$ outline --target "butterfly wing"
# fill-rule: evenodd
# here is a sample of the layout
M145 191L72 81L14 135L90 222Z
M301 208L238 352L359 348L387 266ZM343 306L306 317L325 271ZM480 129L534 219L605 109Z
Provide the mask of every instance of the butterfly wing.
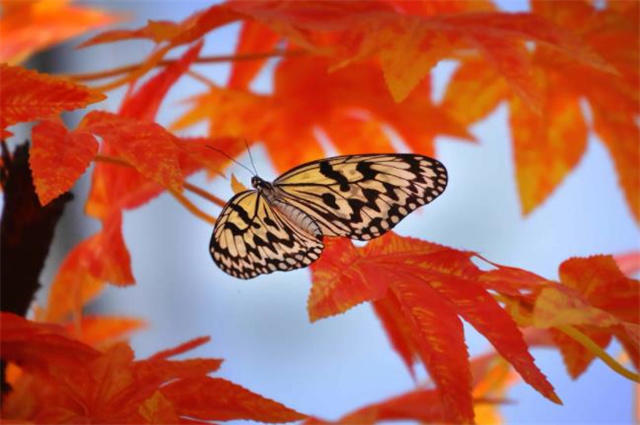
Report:
M249 190L237 194L229 201L220 214L214 228L210 244L210 253L215 263L224 271L236 277L246 279L278 270L286 271L307 266L320 256L323 246L320 239L301 230L294 225L284 216L280 214L269 205L262 195L255 191Z
M341 156L318 160L301 165L287 172L274 181L274 185L280 192L286 201L309 215L321 228L323 235L332 236L345 236L355 239L366 240L379 236L392 228L407 215L419 207L432 201L445 190L447 183L447 172L443 164L435 159L425 156L413 154L364 154Z

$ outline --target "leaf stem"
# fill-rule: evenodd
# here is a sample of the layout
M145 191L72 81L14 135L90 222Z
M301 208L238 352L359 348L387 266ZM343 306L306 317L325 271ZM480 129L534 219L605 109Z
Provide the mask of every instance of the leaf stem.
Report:
M179 202L188 210L193 214L207 222L211 224L215 224L216 220L213 216L207 214L201 210L187 198L181 193L172 189L167 189L177 200Z
M568 324L555 326L554 328L562 332L580 344L600 359L615 372L635 382L640 382L640 374L635 373L625 368L597 344L588 336L572 325ZM507 297L500 295L494 295L494 298L498 301L506 303L512 297Z
M187 182L184 182L183 185L185 189L221 207L225 207L226 203L225 201L213 195L199 187Z
M585 347L592 353L598 357L614 371L628 379L636 382L640 382L640 375L625 368L605 351L590 338L578 329L571 325L562 325L555 328L564 333Z
M184 207L198 217L210 223L215 223L216 219L201 210L180 193L167 189ZM203 189L197 186L185 181L183 185L185 189L221 207L226 205L225 201L209 193ZM131 168L135 168L133 165L122 159L105 155L98 154L94 157L94 161L114 164Z
M199 64L214 63L263 59L273 57L282 57L299 55L303 53L301 50L276 50L268 52L233 55L209 56L197 58L194 62ZM141 67L144 63L138 63L119 67L104 71L80 74L70 74L66 76L76 81L87 81L98 80L112 77L131 72ZM178 59L164 59L157 62L154 66L168 66L178 61Z

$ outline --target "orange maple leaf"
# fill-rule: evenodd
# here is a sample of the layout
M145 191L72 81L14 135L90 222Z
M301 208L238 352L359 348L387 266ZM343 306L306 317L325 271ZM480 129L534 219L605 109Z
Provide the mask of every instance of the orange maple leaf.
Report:
M381 421L414 420L426 423L441 423L446 422L447 415L444 410L445 406L441 403L441 399L437 389L421 387L395 397L360 408L343 416L336 421L328 421L317 418L310 418L305 421L303 425L354 424L367 425L377 423ZM490 423L497 423L498 416L495 411L507 389L515 380L507 363L495 354L488 354L471 359L471 368L473 372L473 385L474 405L477 423L485 424Z
M275 47L280 38L279 35L260 22L250 20L243 23L238 39L235 52L237 56L261 52L267 52ZM232 63L232 68L228 83L228 87L236 89L247 89L254 78L261 69L267 63L267 58L248 61L237 61Z
M50 46L86 32L115 22L117 18L100 10L82 7L70 6L68 0L41 0L37 1L6 0L2 1L2 15L0 19L0 38L2 42L0 46L0 61L15 64L25 60L34 53Z
M181 190L183 180L178 158L179 150L176 144L176 137L157 124L129 118L102 111L92 111L84 117L79 128L98 135L104 140L115 153L147 178L154 181L167 188L177 191Z
M586 97L593 115L593 128L608 149L614 162L628 204L636 220L640 222L640 181L637 177L640 152L640 128L635 118L640 110L640 72L637 67L639 46L637 35L640 22L637 3L631 1L628 8L617 7L617 2L609 2L605 9L597 9L585 2L557 2L533 1L533 12L575 34L594 52L604 59L615 72L571 60L557 54L546 45L539 45L529 54L541 106L540 113L535 113L516 97L494 69L488 63L476 58L465 60L455 72L447 88L443 104L461 123L469 124L484 117L505 99L510 101L510 125L512 129L517 182L523 212L527 214L544 201L564 178L578 163L586 149L587 125L580 103Z
M85 86L71 82L65 79L48 75L25 69L21 67L4 64L0 64L0 129L18 123L56 116L61 112L81 108L104 99L104 95Z
M198 57L203 45L203 41L196 43L184 53L180 59L168 66L161 72L158 73L138 89L134 92L130 92L125 98L120 109L119 115L150 121L154 121L160 104L165 97L168 91L175 83L189 68L192 63Z
M561 403L550 384L534 363L521 334L515 323L478 281L483 272L471 262L472 252L463 252L411 238L400 237L390 232L361 248L354 248L348 240L328 240L322 257L311 266L313 282L308 307L311 320L342 312L363 301L372 301L387 330L391 329L390 335L395 348L401 346L400 353L407 364L411 365L415 356L419 357L437 386L442 398L447 421L471 422L473 418L470 369L460 316L472 325L490 341L501 355L514 366L526 382L552 401Z
M146 327L147 323L143 320L130 317L102 315L83 315L79 320L75 320L65 325L66 332L74 338L86 344L99 349L103 349L124 338L133 332Z
M135 30L114 30L104 32L82 43L80 47L85 47L100 44L135 39L148 39L157 43L166 43L172 47L193 42L201 38L208 32L241 18L241 16L224 5L214 5L206 9L194 13L179 23L168 21L156 21L150 20L147 25Z
M640 315L637 310L640 299L637 280L626 277L619 269L613 257L600 255L587 258L571 258L560 265L560 282L552 282L527 271L495 265L498 269L483 273L479 280L486 288L499 293L512 317L522 326L531 326L546 332L545 345L557 346L563 355L569 374L575 378L583 373L596 356L600 357L619 373L633 380L640 379L637 375L625 370L603 351L614 336L620 341L637 369L640 362L640 341L637 336L640 330Z
M32 144L30 148L29 159L35 189L41 204L45 205L52 200L71 189L76 180L82 175L98 151L98 142L92 134L83 131L69 132L61 121L48 120L39 122L32 130Z
M56 322L61 320L71 313L79 314L83 306L100 292L106 282L121 285L133 284L134 280L131 270L130 257L122 236L121 230L122 220L120 211L117 211L103 221L103 227L101 231L76 245L67 256L60 267L54 279L50 289L47 308L43 314L43 318L48 321Z
M579 329L603 348L606 348L613 336L619 339L637 369L640 369L640 341L637 334L640 323L640 314L638 310L640 303L640 281L625 277L611 256L596 256L587 258L573 258L562 263L559 269L561 283L577 291L598 315L589 317L587 311L579 311L576 324L584 323ZM575 378L582 374L594 359L594 354L574 340L555 330L552 334L562 353L569 374ZM567 309L566 304L560 307Z
M324 156L317 130L321 129L335 144L335 148L341 153L386 152L393 151L391 140L384 127L391 125L414 151L433 155L433 139L440 134L472 139L467 130L429 100L430 94L429 84L426 80L402 103L396 104L386 91L383 77L372 63L359 63L328 73L329 62L325 59L304 57L280 61L275 71L273 96L259 95L242 90L211 88L208 94L192 98L193 108L174 123L172 128L180 129L203 120L209 120L211 137L243 137L250 140L263 140L278 170L284 171L302 162Z
M528 40L543 44L592 66L607 69L607 65L577 38L546 20L529 13L507 13L491 11L477 11L478 7L469 2L462 4L470 9L427 16L402 13L391 5L376 1L330 3L319 1L288 2L280 0L229 2L228 7L241 14L264 23L293 42L318 54L335 56L335 65L340 66L372 57L378 59L390 91L396 103L404 100L438 61L462 48L473 48L487 58L517 91L531 101L536 98L533 82L526 73L519 70L528 66L521 41Z
M274 401L265 398L224 379L206 376L220 367L222 360L202 358L170 361L169 358L207 342L208 338L200 338L161 352L145 360L134 360L131 348L122 342L114 345L101 352L63 335L62 328L51 325L34 323L9 313L1 313L0 346L3 360L18 364L24 372L12 384L14 388L3 400L2 417L7 419L49 423L177 423L195 418L206 420L250 419L265 422L287 422L301 419L305 416Z
M101 147L101 156L121 163L98 162L93 170L91 188L86 207L87 214L100 218L106 217L114 210L139 207L166 189L179 191L183 181L187 176L203 168L210 173L218 173L229 160L205 146L210 145L215 146L231 155L236 155L245 147L241 140L229 138L208 139L204 138L180 138L167 131L153 121L162 100L174 83L188 70L189 66L198 56L203 43L196 43L178 60L165 68L128 95L123 102L118 115L102 112L94 112L85 117L78 130L94 132L102 136L104 142Z

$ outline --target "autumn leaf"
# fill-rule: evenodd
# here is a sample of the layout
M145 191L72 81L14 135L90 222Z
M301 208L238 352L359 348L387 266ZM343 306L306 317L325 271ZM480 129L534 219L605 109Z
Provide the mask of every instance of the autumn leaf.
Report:
M47 120L39 122L32 130L32 143L29 158L35 187L41 204L45 205L53 199L71 189L75 182L84 172L97 153L98 143L94 136L87 132L79 131L70 133L61 122L53 120Z
M623 323L640 325L640 314L637 307L640 303L639 281L624 276L611 256L593 256L595 257L570 259L561 264L559 271L561 283L566 286L575 290L588 301L591 306L602 311L602 315L608 314L619 320L619 324L613 323L609 320L603 323L595 322L586 322L587 326L599 324L598 329L583 329L587 335L593 336L602 348L606 348L611 336L616 336L630 356L636 369L640 368L640 342L637 337L637 329L623 325ZM594 354L571 339L560 337L555 333L556 340L559 344L569 372L574 378L583 373L594 358Z
M31 121L41 118L53 117L64 111L81 108L104 99L104 95L85 86L74 83L59 77L52 76L25 69L21 67L4 64L0 64L0 127L4 128L17 123Z
M122 220L120 212L116 212L103 221L103 227L101 231L76 245L63 261L52 283L45 315L47 321L59 321L70 313L80 312L83 306L100 292L106 282L121 285L133 284L134 280L131 270L130 257L122 236L121 230Z
M93 170L90 194L85 208L88 215L103 218L115 210L139 207L168 188L179 191L183 181L191 174L204 168L210 175L219 174L229 160L206 146L214 146L230 155L236 155L245 147L242 142L234 138L179 138L153 122L161 101L172 86L187 71L202 47L202 43L196 43L184 53L183 57L166 68L128 95L121 106L119 116L99 111L88 115L80 126L84 130L104 134L101 155L116 162L100 161ZM133 139L137 143L129 143Z
M99 218L107 217L114 210L138 208L167 189L155 181L147 178L130 166L119 163L112 163L105 161L100 161L94 168L90 192L85 208L87 214ZM175 145L178 152L177 159L183 179L195 172L203 169L207 171L209 175L219 175L224 168L230 161L225 157L207 147L213 146L231 155L237 155L246 147L240 139L234 138L178 138L174 136ZM103 146L102 155L115 156L115 151L108 146Z
M75 320L66 325L66 330L69 335L88 345L97 348L104 348L126 337L133 332L145 328L148 324L143 320L129 317L100 315L82 315L81 320Z
M527 40L543 44L590 66L611 71L601 58L581 43L579 39L555 26L551 22L529 13L509 13L490 11L476 11L474 6L469 7L471 11L428 16L406 15L381 2L347 2L336 4L315 1L297 2L272 1L268 2L245 1L228 4L233 10L264 23L296 44L318 53L336 57L335 64L339 66L374 57L378 59L395 102L402 102L441 58L452 55L455 49L466 48L476 49L496 66L497 70L529 101L536 97L530 79L526 79L527 72L517 68L527 68L528 63L513 60L515 52L522 41Z
M0 330L0 346L3 360L13 362L25 370L38 373L53 374L76 367L80 364L93 360L99 356L99 352L93 348L65 336L64 329L60 326L49 324L36 324L12 313L0 312L2 326Z
M579 99L575 98L556 83L545 81L541 85L545 94L542 113L534 113L518 98L513 98L510 107L510 116L516 173L516 179L521 198L523 214L527 214L548 197L555 188L578 163L587 146L587 127L582 115ZM549 77L545 75L541 75L541 79Z
M318 138L318 129L325 132L340 153L387 152L394 150L390 138L384 127L391 126L413 150L426 154L434 154L433 142L437 135L448 135L465 139L472 139L471 135L450 116L431 103L429 83L424 81L402 104L396 104L386 91L383 77L372 63L356 64L328 73L329 61L317 58L282 59L275 71L273 96L254 94L243 90L211 88L209 93L191 99L193 108L177 120L171 127L177 130L204 120L209 122L210 137L236 137L263 141L278 170L285 171L302 162L325 156Z
M276 45L279 39L279 35L261 23L256 21L248 20L243 23L235 50L235 54L239 56L261 52L267 52L273 49ZM254 78L267 61L267 57L261 60L241 61L232 62L232 69L227 86L236 89L247 89Z
M137 139L143 132L143 128L150 128L151 137L163 133L160 127L142 124L136 127L132 122L124 120L114 124L120 132L126 132L124 121L130 126L129 132L119 137L105 127L105 121L116 118L96 117L96 112L86 117L84 123L91 121L94 128L82 127L70 133L60 124L49 122L38 125L33 129L34 140L31 161L36 187L43 203L69 189L96 154L97 145L91 131L97 134L109 141L117 146L110 146L104 150L113 149L124 158L131 161L130 165L138 165L138 169L145 175L173 188L181 184L181 180L170 175L172 167L177 168L178 150L173 141L163 144L169 151L169 159L166 151L163 160L170 163L163 168L169 172L164 172L154 165L154 157L146 158L141 155L146 151L144 147L133 150L129 143L123 144L122 141L136 133ZM187 69L190 64L197 56L202 44L196 44L193 48L186 52L182 60L176 62L147 82L124 102L120 115L147 120L153 120L160 103L168 90ZM55 158L56 167L48 166L47 158ZM165 132L164 139L174 137ZM148 152L154 152L158 150L156 146ZM162 136L155 142L161 144ZM121 142L119 151L117 141ZM96 124L101 120L103 124Z
M473 420L470 371L460 316L472 325L492 343L504 358L512 364L524 380L552 401L559 402L550 384L535 365L520 332L512 318L478 282L482 272L470 261L474 253L459 251L411 238L405 238L389 233L360 248L346 248L347 242L330 242L319 260L312 265L313 288L309 300L309 314L312 320L341 312L362 301L373 301L377 311L383 310L381 317L387 330L391 329L390 336L394 347L398 347L405 363L410 364L414 356L418 356L436 384L443 401L448 421L469 422ZM349 291L360 286L365 289Z
M189 67L198 56L203 46L203 41L195 44L183 54L181 58L168 66L162 71L149 80L132 94L125 98L120 109L119 115L149 121L154 121L161 103L168 91L183 74L188 71Z
M630 276L637 273L640 269L640 251L633 251L623 254L619 254L614 257L619 269L625 274Z
M305 416L277 402L260 396L240 386L222 378L213 378L204 376L180 380L169 383L161 389L162 394L177 406L176 410L181 415L200 419L215 420L245 419L270 423L291 422L306 418ZM219 396L224 393L224 397Z
M5 1L2 5L3 12L0 18L0 38L3 42L0 46L0 62L14 64L22 62L35 52L84 33L90 30L105 26L116 21L116 17L97 9L69 5L67 0L58 1L40 0L38 1L19 1L13 2Z
M233 173L231 176L231 180L230 184L233 192L235 194L248 190L235 176Z
M442 423L446 421L445 406L442 405L437 389L419 387L413 390L386 400L365 406L347 414L335 421L328 421L317 418L312 418L305 420L304 425L353 424L374 424L382 421L411 420L427 423ZM496 410L498 404L508 388L514 381L514 377L511 373L507 363L494 354L477 357L471 360L474 388L474 409L481 415L476 414L476 421L481 424L498 423L491 420L498 417Z
M640 318L637 309L640 298L637 280L628 278L620 271L613 257L600 255L586 258L572 258L562 263L559 270L560 282L549 281L526 271L495 265L499 268L484 273L480 280L486 288L500 293L510 314L522 326L532 326L549 332L548 345L553 345L560 349L569 373L574 379L582 374L596 356L603 357L601 351L607 347L613 337L618 338L637 369L640 357L640 342L637 338ZM626 377L634 379L631 373L622 372Z
M417 389L377 403L368 405L347 414L335 421L322 420L318 418L312 418L304 422L305 425L352 424L371 425L380 421L409 420L419 421L425 423L446 423L446 416L442 405L440 396L436 390L432 389Z
M167 42L170 47L194 41L208 32L230 22L241 19L245 21L237 51L240 55L249 48L271 47L281 37L316 54L332 57L333 69L357 62L374 58L379 62L390 92L397 103L403 101L429 73L430 69L442 59L461 49L474 49L487 58L525 100L537 109L535 87L530 76L531 68L522 44L525 40L537 42L595 68L611 71L607 64L576 37L537 15L526 13L509 14L492 10L482 2L480 7L472 2L461 3L463 7L442 9L437 13L415 13L419 8L409 8L411 13L401 12L402 6L376 1L330 3L318 1L290 2L274 0L233 2L215 6L195 14L179 23L153 22L136 30L117 30L102 34L88 41L85 45L137 38L148 38L158 43ZM231 87L244 88L262 64L256 63L241 66L232 74ZM159 58L153 57L144 62L148 64ZM237 72L247 72L246 76L239 77Z
M135 360L132 349L125 343L117 343L101 352L66 336L61 327L31 322L13 314L1 313L3 326L0 332L0 342L3 360L18 364L24 371L12 384L14 388L3 400L3 419L50 423L54 422L85 423L164 423L168 420L175 422L197 417L203 420L256 419L265 422L285 422L302 419L306 417L276 402L263 397L226 380L206 376L219 368L222 360L201 358L181 360L168 359L206 342L209 338L199 338L166 350L145 360Z
M182 174L179 166L178 157L179 150L176 144L176 137L157 124L124 117L101 111L93 111L85 116L79 128L98 135L113 149L116 154L126 161L147 178L173 190L180 191L182 187Z
M597 68L558 54L546 44L539 44L529 56L541 100L541 113L536 114L504 83L499 73L488 62L473 58L462 62L449 83L443 102L445 109L464 124L470 124L484 117L503 100L508 100L517 180L523 213L527 214L540 205L578 164L586 149L587 121L583 116L581 102L586 98L593 116L593 128L607 148L612 158L629 207L636 220L640 220L640 182L637 178L638 168L636 158L640 157L640 130L634 117L640 110L640 102L636 94L640 88L640 72L636 65L639 52L637 34L639 22L637 6L618 10L611 1L602 9L597 9L585 2L557 2L533 1L532 11L579 37L588 48L606 61L610 69Z
M82 47L133 39L148 39L157 43L167 42L171 46L177 46L190 43L199 39L208 32L240 18L240 16L224 5L214 5L206 9L196 12L179 23L168 21L156 21L150 20L147 25L136 30L117 30L107 31L92 38L81 44Z

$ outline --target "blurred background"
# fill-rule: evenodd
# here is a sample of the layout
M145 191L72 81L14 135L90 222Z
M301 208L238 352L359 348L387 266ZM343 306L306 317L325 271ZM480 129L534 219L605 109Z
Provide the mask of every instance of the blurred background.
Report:
M349 411L412 389L414 384L399 357L395 354L369 304L361 305L341 315L310 324L305 309L310 286L309 269L263 276L249 281L236 280L215 267L207 251L212 227L189 213L169 195L162 195L143 207L124 214L124 236L131 255L136 286L125 288L109 287L91 307L91 311L140 317L149 322L149 328L133 335L131 342L139 359L197 336L210 335L213 341L187 356L216 357L225 359L219 375L302 412L333 420ZM506 108L503 104L491 116L470 129L478 141L476 145L442 137L437 140L437 157L449 168L450 184L440 199L402 221L395 229L400 235L410 235L456 248L476 251L494 262L528 269L550 279L557 279L557 266L568 257L607 253L623 253L639 247L640 234L623 199L608 153L593 135L582 161L544 204L523 218L517 197ZM532 353L565 404L557 407L522 382L507 394L514 403L501 407L506 423L634 423L635 386L596 360L585 374L574 382L568 376L558 352L533 348ZM128 41L75 50L78 39L34 57L26 66L53 73L97 71L136 62L153 48L149 41ZM90 183L86 174L74 189L75 201L69 204L60 222L41 282L50 283L65 255L76 243L98 230L100 224L82 213ZM118 12L125 18L119 27L132 28L146 24L147 20L179 20L212 3L203 1L112 1L78 3ZM168 126L186 107L180 101L204 89L200 83L186 76L168 93L157 122ZM208 35L202 55L232 54L239 27L234 23ZM200 172L190 181L225 199L233 195L228 181L220 178L210 181ZM455 62L441 62L432 73L435 101L441 98ZM195 69L223 86L229 74L229 64L197 65ZM261 177L271 180L277 176L259 143L251 150ZM466 325L467 342L472 356L491 349L486 340ZM253 82L255 91L269 93L273 63ZM109 99L95 107L115 111L125 90L109 92ZM529 9L526 0L505 0L497 2L503 10L518 11ZM229 168L247 187L250 176L238 166ZM205 126L195 126L183 135L206 135ZM199 202L199 206L215 216L220 208ZM616 342L608 349L615 357L622 351ZM68 114L69 123L75 125L80 115ZM44 301L47 291L44 287L38 298ZM247 154L237 160L249 163Z

